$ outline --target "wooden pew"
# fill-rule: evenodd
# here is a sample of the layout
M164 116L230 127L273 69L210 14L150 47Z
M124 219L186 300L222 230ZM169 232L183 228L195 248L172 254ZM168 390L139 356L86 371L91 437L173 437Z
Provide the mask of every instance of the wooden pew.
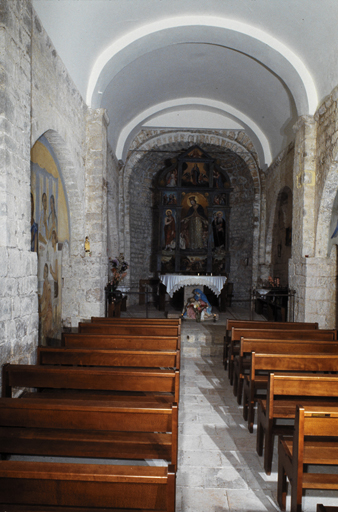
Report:
M111 349L81 348L64 348L38 347L37 354L37 363L41 365L57 365L80 366L86 366L123 367L156 368L172 368L179 369L180 365L180 353L178 350L174 351L156 351Z
M317 507L316 512L338 512L338 506L326 506L322 504L317 504Z
M228 372L231 385L233 384L234 377L233 372L234 357L239 353L239 342L241 337L259 339L292 339L323 340L329 341L332 340L337 340L337 330L313 330L294 330L256 329L248 329L232 328L231 341L228 353Z
M95 402L80 400L62 400L58 399L48 400L36 398L0 398L0 452L2 457L11 454L68 457L85 457L109 459L163 459L171 462L176 469L177 463L178 416L177 404L159 404L150 400L141 404L131 398L124 401Z
M12 388L31 388L55 390L55 394L61 398L67 396L78 396L78 399L93 397L93 392L106 392L107 396L112 393L117 394L127 393L131 395L144 393L151 394L169 394L173 402L179 403L179 370L173 370L134 369L116 368L78 367L55 367L36 365L5 364L3 368L2 381L2 397L12 397ZM39 396L45 395L49 398L53 395L49 392L39 394ZM74 389L77 393L68 393Z
M269 375L267 395L266 399L258 399L257 426L257 438L256 447L258 455L262 456L264 447L264 468L267 474L271 473L273 450L274 436L279 434L288 435L292 435L293 428L293 424L285 425L280 424L280 420L293 420L295 416L296 405L300 403L304 405L332 405L332 402L337 403L338 393L338 375L298 374L276 374L272 373Z
M173 466L165 467L117 465L72 464L62 463L8 461L0 461L0 512L81 512L120 511L175 512L175 472Z
M91 317L91 323L102 323L119 324L130 323L134 324L163 325L181 325L181 318L174 319L164 318L144 318L128 317L122 318L112 317L114 318L108 317Z
M126 349L149 350L180 350L180 337L176 336L142 336L134 335L94 334L62 333L61 345L70 348L91 348L114 349Z
M227 368L228 353L228 349L231 341L231 334L232 328L253 328L258 329L291 330L304 330L318 329L318 323L304 322L281 322L259 321L243 320L227 319L226 326L226 334L224 338L224 345L223 358L225 369Z
M238 403L241 404L242 392L243 387L244 404L243 416L246 420L248 398L251 393L249 390L251 383L249 372L250 368L251 352L262 353L271 353L296 354L327 353L338 354L338 341L327 341L317 340L313 341L305 340L262 340L248 339L242 337L240 341L240 354L234 358L234 395L236 394ZM256 387L255 392L257 388L257 384L261 388L266 389L266 387L267 379L261 379L259 378L255 380ZM237 389L235 393L235 384L237 381Z
M175 337L180 336L180 325L150 325L130 324L132 323L118 325L107 323L106 324L81 322L78 325L78 333L95 334L110 334L121 335L148 336L173 336Z
M330 341L282 340L256 340L241 338L241 354L250 353L245 366L249 363L249 373L244 373L243 388L243 417L246 422L250 416L249 422L250 426L249 430L251 433L254 419L254 406L258 398L265 398L262 394L266 393L268 382L268 375L259 374L259 369L256 374L251 366L251 353L256 351L256 354L289 354L292 358L292 354L338 354L338 342ZM249 415L249 403L251 410ZM260 391L260 397L258 394Z
M277 499L281 510L285 510L286 506L287 484L287 477L291 485L291 512L302 512L302 494L305 489L329 489L338 490L338 472L319 473L317 467L311 470L311 465L338 466L338 407L329 407L297 406L293 438L281 436L279 440L278 451L278 482ZM307 472L303 469L307 464Z

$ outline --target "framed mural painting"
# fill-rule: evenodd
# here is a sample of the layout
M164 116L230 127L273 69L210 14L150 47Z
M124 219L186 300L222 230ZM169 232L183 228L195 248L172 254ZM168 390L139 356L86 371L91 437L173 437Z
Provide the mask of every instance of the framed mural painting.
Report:
M45 345L48 338L59 338L61 334L62 285L62 246L69 243L69 216L68 205L57 159L49 143L45 138L41 137L35 144L31 151L31 250L38 253L38 292L39 314L39 343Z

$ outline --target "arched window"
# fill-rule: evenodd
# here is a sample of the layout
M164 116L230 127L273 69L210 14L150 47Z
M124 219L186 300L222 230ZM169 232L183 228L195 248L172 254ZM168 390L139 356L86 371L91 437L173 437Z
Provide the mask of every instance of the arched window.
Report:
M162 273L185 273L190 274L202 273L225 274L229 272L230 264L229 248L230 184L229 178L214 159L196 145L177 157L166 161L164 166L158 174L157 181L159 220L159 226L157 270Z

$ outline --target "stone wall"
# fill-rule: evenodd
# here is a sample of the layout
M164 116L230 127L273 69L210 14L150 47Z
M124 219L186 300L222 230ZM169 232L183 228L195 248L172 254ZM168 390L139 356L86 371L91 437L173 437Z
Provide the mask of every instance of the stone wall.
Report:
M30 242L30 149L43 134L51 145L60 164L70 211L70 244L63 248L62 290L63 304L62 316L65 325L76 325L79 320L92 314L102 314L104 306L103 285L107 280L107 204L105 200L107 187L107 155L106 122L101 114L99 133L99 147L93 152L93 130L100 113L95 111L91 119L87 119L87 107L74 85L35 13L32 9L30 0L3 0L0 7L0 60L2 72L2 82L0 132L1 141L0 146L0 227L1 231L0 248L0 340L1 364L7 362L34 362L38 335L37 254L31 251ZM86 175L99 177L100 196L95 198L101 220L99 240L93 237L93 259L85 258L84 247L85 236L94 232L97 219L90 217L95 191L87 187ZM96 254L100 261L95 260Z
M332 234L329 230L331 222L332 211L338 188L338 87L336 87L331 94L322 104L314 116L317 123L317 162L316 185L316 210L318 217L316 235L316 257L328 257L331 246L328 242Z
M62 299L62 318L64 326L76 326L78 321L91 316L104 314L104 290L108 277L107 252L107 188L108 184L107 141L107 132L108 120L103 109L92 110L87 107L68 74L52 43L35 13L33 13L32 62L32 130L31 139L32 145L43 133L51 144L60 164L70 211L70 243L63 256L62 273L63 280ZM91 256L87 257L84 250L84 240L88 235L91 246Z
M332 212L332 207L338 186L337 169L337 131L336 127L337 113L337 102L332 100L336 95L334 90L330 99L326 100L318 110L314 118L308 116L300 118L295 128L296 136L294 170L294 184L295 188L294 201L293 236L297 243L293 245L292 261L290 261L290 281L296 292L296 311L295 320L300 321L317 321L320 327L332 328L336 326L336 251L328 255L329 237L329 229Z
M233 171L227 170L233 190L230 195L230 205L231 209L230 218L230 233L229 246L231 261L230 266L229 281L233 283L233 305L248 307L250 296L250 290L252 286L253 250L253 236L254 210L253 206L254 200L254 190L252 177L247 168L244 166Z
M315 210L316 216L318 216L322 198L324 193L326 181L331 168L332 164L337 163L338 157L338 85L332 92L330 96L323 102L315 114L315 118L317 125L317 144L316 173L317 177L316 184L316 199ZM338 179L335 185L335 192L338 186Z
M81 306L86 296L86 279L82 279L88 272L84 258L85 218L85 161L83 153L86 138L85 123L86 107L55 50L37 15L33 11L32 58L32 95L31 99L32 119L31 145L43 134L50 143L59 161L70 212L70 243L64 255L62 265L62 320L65 326L74 325L81 317Z
M0 307L0 364L7 362L34 362L38 333L37 266L36 254L30 251L30 220L31 216L30 197L30 99L31 85L30 81L31 67L31 6L29 1L14 2L10 0L2 0L0 8L0 65L1 69L0 165Z
M120 240L118 227L119 213L119 174L122 166L122 162L118 162L116 157L110 148L108 148L107 159L107 198L108 220L107 251L108 257L117 257L120 247Z
M291 251L285 247L285 227L292 227L292 202L294 150L294 143L291 143L285 150L281 152L266 172L266 183L265 187L266 201L266 209L268 213L266 219L266 235L264 257L260 267L260 280L265 281L270 274L273 277L280 277L282 286L287 286L288 282L288 260L291 255ZM280 208L281 195L284 190L288 197L288 206L287 211L283 212ZM278 256L278 245L282 244L280 256ZM282 224L280 217L283 213L283 220Z

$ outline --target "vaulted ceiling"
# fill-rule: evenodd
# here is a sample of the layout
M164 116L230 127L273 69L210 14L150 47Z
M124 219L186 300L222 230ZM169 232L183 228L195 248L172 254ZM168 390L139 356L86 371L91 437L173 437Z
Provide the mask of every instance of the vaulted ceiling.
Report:
M33 0L33 6L74 82L89 107L107 109L110 120L109 141L118 158L124 159L133 136L143 127L194 129L245 129L256 146L262 169L266 168L277 155L293 138L292 127L300 115L314 114L319 104L338 83L337 34L338 0L86 0Z

